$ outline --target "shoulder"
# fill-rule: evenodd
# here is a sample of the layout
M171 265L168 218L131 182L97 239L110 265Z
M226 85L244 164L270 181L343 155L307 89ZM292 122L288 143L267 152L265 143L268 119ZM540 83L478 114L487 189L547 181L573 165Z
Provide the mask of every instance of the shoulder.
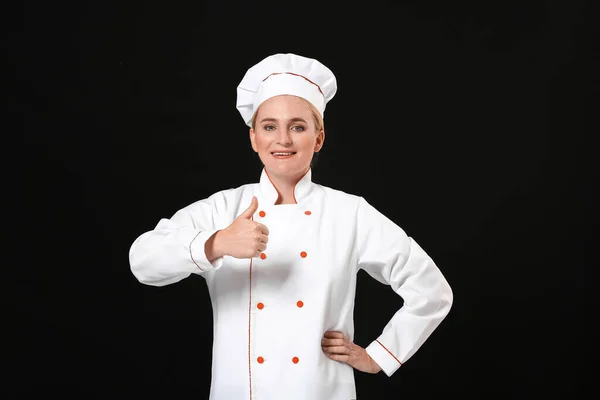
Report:
M356 210L364 200L362 196L355 194L349 193L342 190L333 188L318 184L316 184L317 189L320 191L328 203L333 204L337 207L343 207L345 212L350 208Z
M322 192L326 202L336 213L342 213L346 215L354 215L357 220L375 221L381 219L388 220L388 218L372 204L367 199L364 195L349 193L342 190L336 189L322 185L317 185L320 191Z

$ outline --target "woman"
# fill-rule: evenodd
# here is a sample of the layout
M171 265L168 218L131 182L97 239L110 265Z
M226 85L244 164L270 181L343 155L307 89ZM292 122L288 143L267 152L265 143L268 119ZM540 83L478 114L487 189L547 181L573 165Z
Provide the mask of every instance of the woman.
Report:
M323 115L326 103L334 96L337 86L333 73L319 61L291 54L278 54L266 58L248 71L238 87L237 108L248 126L251 144L264 165L259 182L221 191L179 210L169 219L162 219L154 229L139 236L131 246L130 263L133 274L141 283L158 286L175 283L195 273L206 279L213 306L214 332L211 400L270 399L351 400L356 398L353 368L368 373L383 372L390 376L415 353L449 312L453 298L451 289L440 271L422 248L399 227L361 198L311 182L311 160L324 144ZM368 347L364 349L353 343L353 310L357 271L362 268L381 283L389 285L404 301L403 305Z

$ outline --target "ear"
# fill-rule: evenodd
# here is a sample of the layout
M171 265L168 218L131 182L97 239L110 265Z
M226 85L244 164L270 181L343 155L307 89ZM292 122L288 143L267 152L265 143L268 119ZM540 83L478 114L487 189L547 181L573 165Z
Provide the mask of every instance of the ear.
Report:
M255 140L256 136L254 129L250 128L249 132L249 136L253 150L258 153L258 151Z
M325 134L323 129L317 134L316 141L314 151L314 152L318 152L322 149L324 142L325 138Z

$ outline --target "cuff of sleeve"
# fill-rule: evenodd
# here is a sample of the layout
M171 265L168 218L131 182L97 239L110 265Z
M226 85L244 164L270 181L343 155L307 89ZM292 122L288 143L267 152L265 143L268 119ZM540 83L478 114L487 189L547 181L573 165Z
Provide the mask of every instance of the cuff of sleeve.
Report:
M400 361L387 349L377 340L375 340L365 349L369 355L382 369L389 378L401 365Z
M205 251L205 243L211 236L217 232L217 230L208 230L200 232L192 238L190 245L190 256L193 263L198 267L198 271L196 273L206 272L220 268L223 263L223 257L215 259L212 263L207 259Z

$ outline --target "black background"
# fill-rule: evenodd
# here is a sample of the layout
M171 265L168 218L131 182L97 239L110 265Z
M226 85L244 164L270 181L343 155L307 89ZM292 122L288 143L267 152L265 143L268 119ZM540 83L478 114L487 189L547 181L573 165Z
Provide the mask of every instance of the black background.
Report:
M84 399L121 397L209 398L212 328L210 301L204 281L198 275L160 289L139 284L129 270L128 249L135 238L178 209L219 190L258 180L261 166L249 144L246 128L235 107L235 88L249 67L274 52L291 52L318 59L335 72L340 88L325 112L326 142L312 176L315 182L361 196L405 229L434 259L454 289L455 301L451 313L416 355L391 377L355 373L359 399L417 398L431 399L450 394L468 398L580 398L590 370L584 323L584 288L590 280L591 249L592 165L585 153L599 68L591 30L597 18L586 1L510 1L496 2L414 1L385 2L373 0L367 3L271 2L123 2L25 3L8 22L9 108L10 117L24 124L25 156L16 167L24 176L18 226L26 235L18 241L19 262L8 268L17 275L12 305L17 311L13 340L5 342L10 354L8 398L58 394ZM355 342L366 347L402 303L394 293L361 272L357 291Z

